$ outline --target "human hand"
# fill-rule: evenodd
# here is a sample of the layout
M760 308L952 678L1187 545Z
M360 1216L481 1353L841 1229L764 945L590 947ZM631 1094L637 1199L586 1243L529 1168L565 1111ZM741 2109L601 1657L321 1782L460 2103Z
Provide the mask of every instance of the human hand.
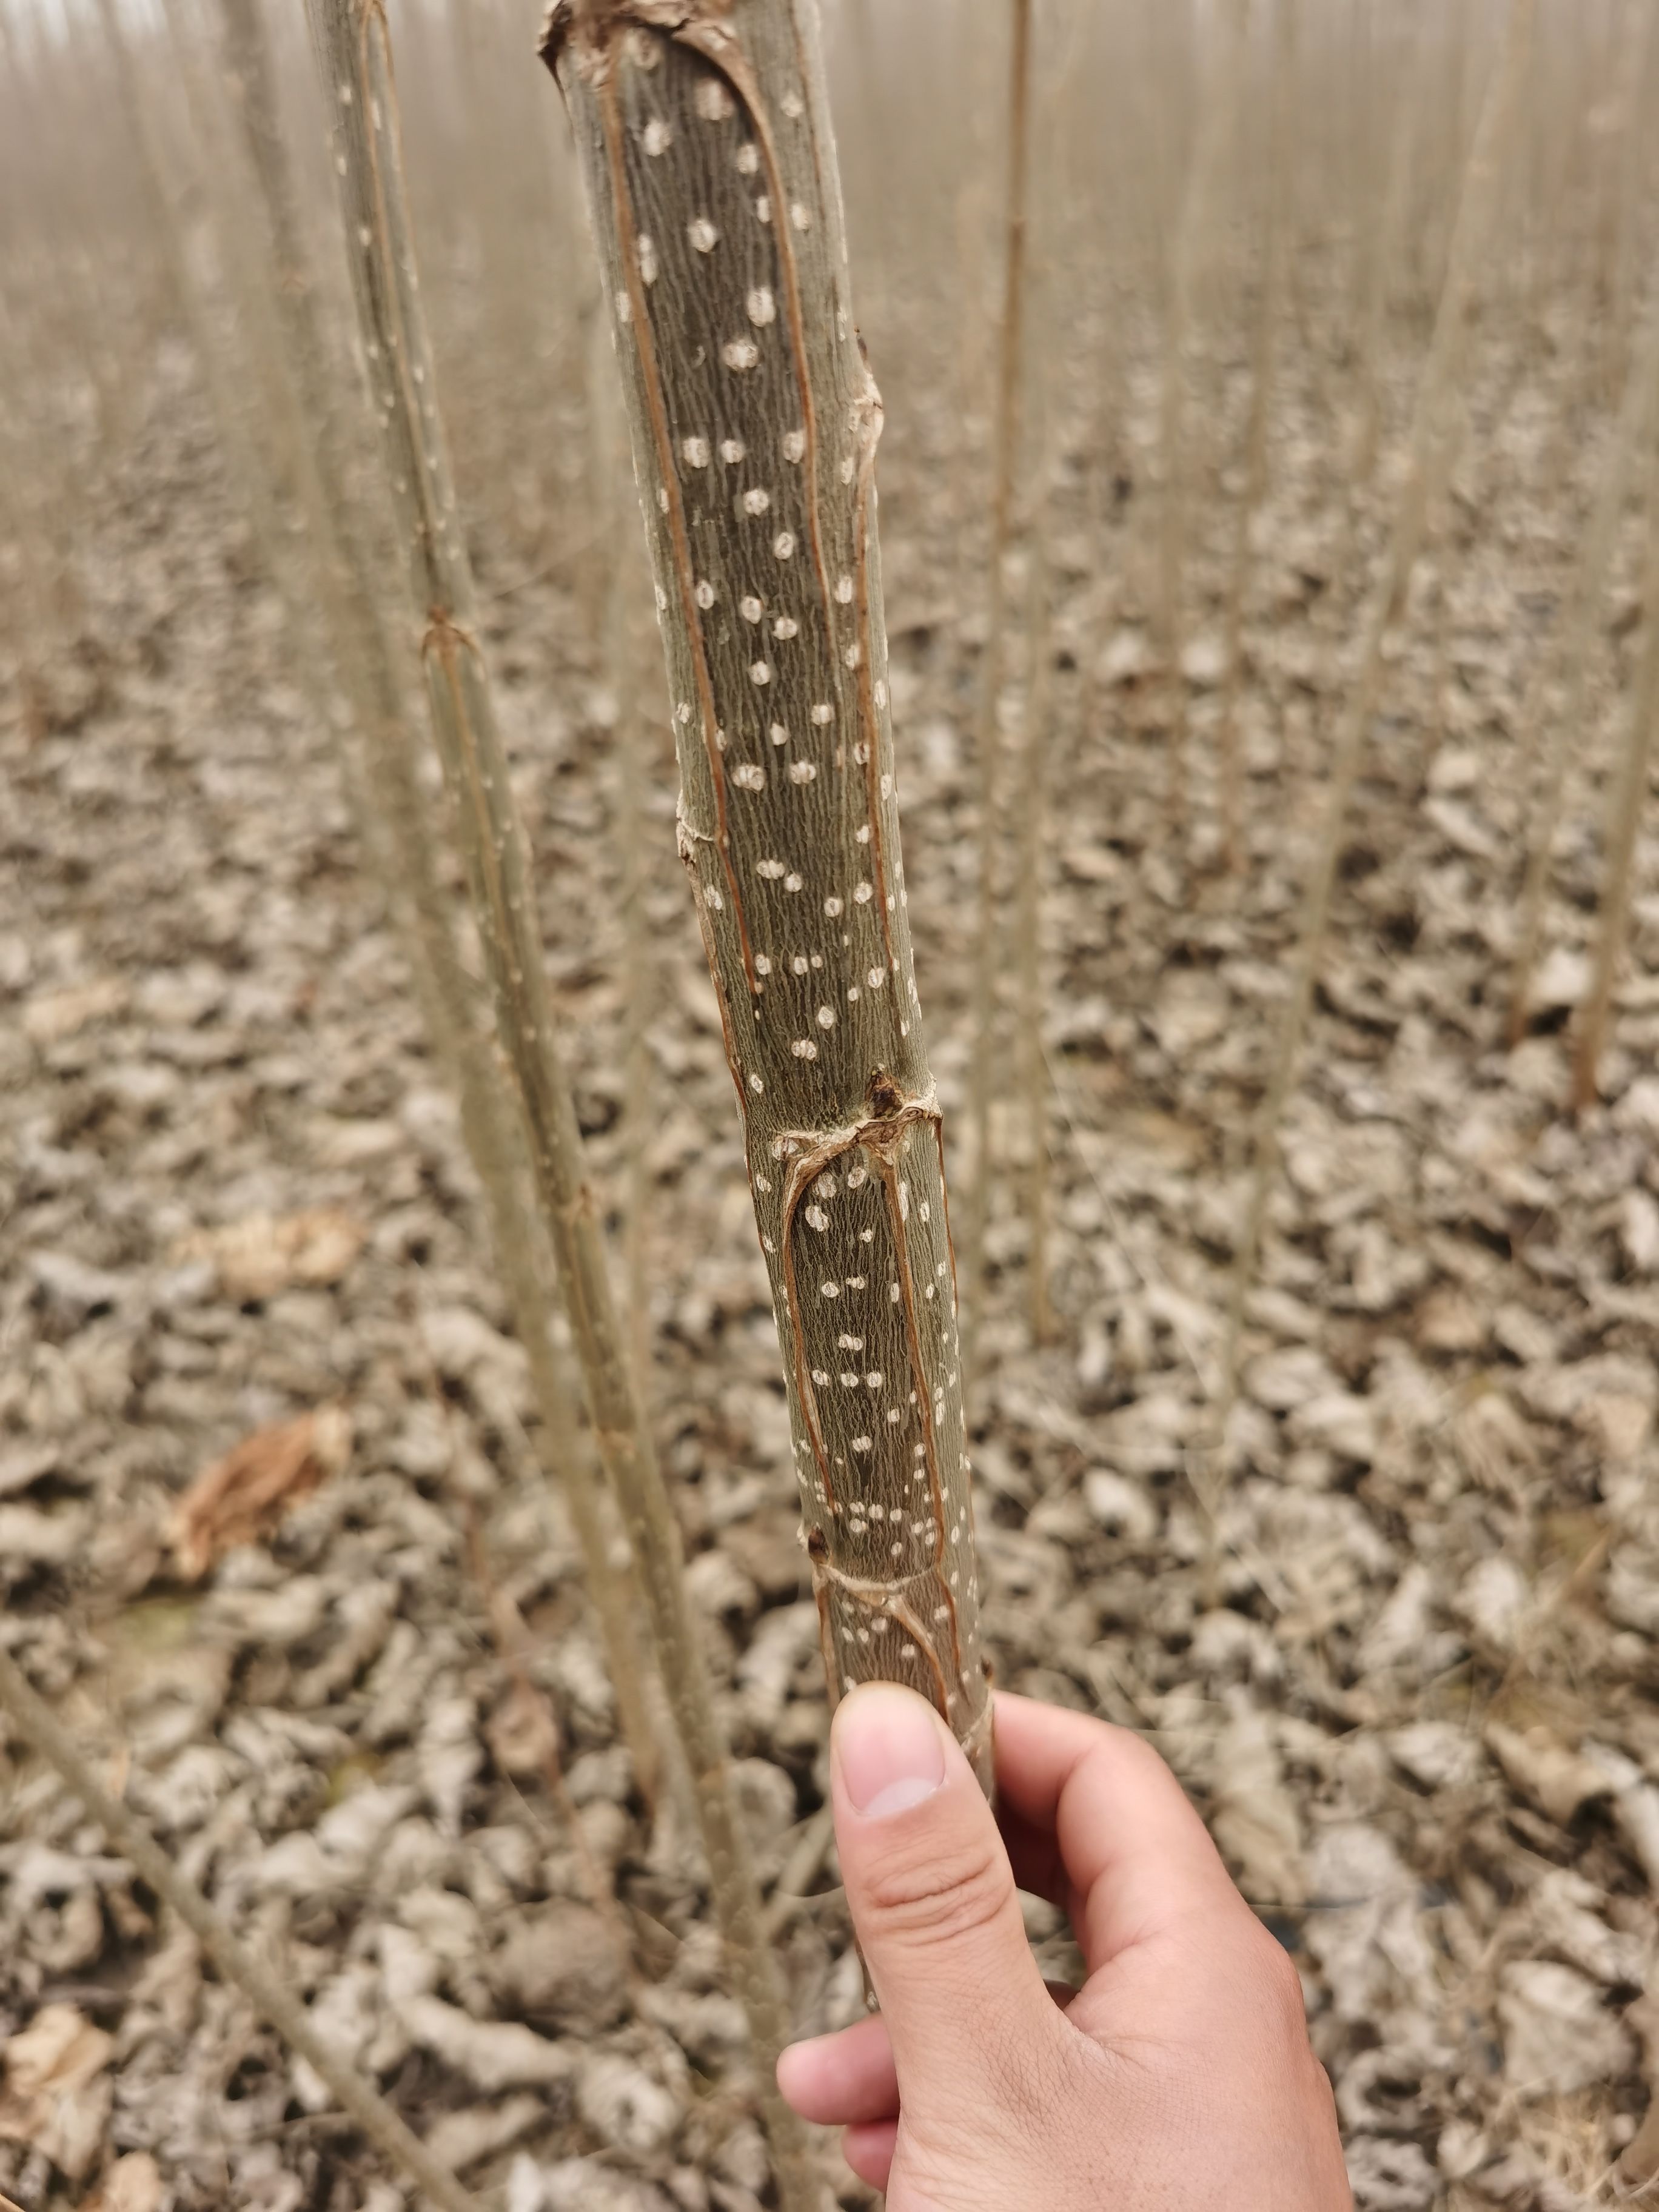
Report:
M1000 1813L994 1818L960 1750L931 1708L906 1689L866 1684L842 1702L831 1729L830 1771L836 1839L850 1910L882 2013L839 2033L791 2046L777 2069L782 2095L805 2119L843 2126L846 2159L862 2180L887 2191L888 2212L1352 2212L1332 2094L1309 2043L1298 1976L1234 1887L1201 1822L1158 1756L1133 1735L1067 1711L1000 1695L994 1721ZM1057 2004L1041 1978L1024 1934L1016 1883L1066 1909L1088 1966L1085 1986Z

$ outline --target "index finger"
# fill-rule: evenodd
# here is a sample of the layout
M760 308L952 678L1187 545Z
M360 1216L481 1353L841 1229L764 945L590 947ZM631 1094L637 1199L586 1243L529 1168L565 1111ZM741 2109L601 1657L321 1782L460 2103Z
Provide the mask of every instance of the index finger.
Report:
M1000 1820L1018 1882L1067 1910L1091 1975L1133 1944L1153 1939L1180 1923L1189 1929L1194 1913L1232 1911L1242 1902L1207 1832L1170 1770L1152 1748L1130 1732L1068 1710L1000 1692L995 1698L994 1744Z

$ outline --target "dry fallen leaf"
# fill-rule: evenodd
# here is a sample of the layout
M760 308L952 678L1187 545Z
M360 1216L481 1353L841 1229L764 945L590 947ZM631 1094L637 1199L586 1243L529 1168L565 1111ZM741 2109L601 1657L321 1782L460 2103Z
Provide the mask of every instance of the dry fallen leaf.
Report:
M0 2099L0 2139L22 2142L42 2154L71 2181L82 2180L93 2165L103 2143L113 2100L112 2085L105 2071L114 2047L112 2037L89 2022L75 2006L60 2003L45 2006L27 2027L4 2044L5 2089Z
M83 2205L81 2212L157 2212L164 2197L161 2172L155 2160L148 2153L136 2152L116 2160L100 2188Z
M60 1042L88 1024L124 1010L129 994L126 985L118 977L101 977L58 990L34 994L25 1006L22 1018L23 1033L32 1042L43 1047Z
M559 1752L558 1727L550 1699L523 1677L514 1681L486 1723L486 1737L493 1758L501 1772L519 1778L539 1775L557 1765Z
M1626 2024L1640 2039L1644 2052L1644 2071L1650 2091L1650 2105L1640 2128L1624 2152L1619 2169L1623 2180L1640 2191L1659 2177L1659 1994L1650 1991L1631 2006L1625 2015Z
M266 1535L294 1505L343 1468L349 1455L352 1431L349 1414L335 1404L284 1423L256 1430L202 1473L176 1503L169 1525L169 1541L185 1578L198 1579L225 1552Z
M1259 1905L1299 1903L1306 1894L1306 1875L1302 1858L1302 1834L1297 1807L1285 1784L1270 1716L1240 1703L1236 1707L1217 1744L1212 1825L1218 1844L1236 1866L1246 1893Z
M352 1266L366 1238L365 1224L341 1208L321 1206L278 1218L264 1212L185 1237L174 1248L174 1257L185 1261L207 1261L216 1267L222 1294L238 1302L264 1300L293 1285L324 1288L340 1280Z
M1563 2095L1618 2079L1629 2070L1634 2057L1633 2041L1626 2027L1605 2008L1599 1990L1577 1971L1554 1962L1522 1959L1503 1968L1496 2009L1503 2033L1504 2077L1520 2097Z
M1553 1820L1567 1826L1587 1802L1612 1794L1612 1784L1595 1766L1559 1741L1547 1728L1538 1724L1519 1731L1489 1720L1484 1733L1486 1744L1514 1784L1531 1796Z

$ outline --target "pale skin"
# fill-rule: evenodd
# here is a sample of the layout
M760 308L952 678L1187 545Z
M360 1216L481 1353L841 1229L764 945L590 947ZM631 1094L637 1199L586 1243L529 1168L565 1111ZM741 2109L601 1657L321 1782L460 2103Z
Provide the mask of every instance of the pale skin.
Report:
M995 1703L998 1814L993 1816L954 1739L912 1692L872 1683L842 1701L832 1728L830 1771L836 1838L852 1917L882 2009L878 2016L786 2051L777 2076L785 2098L807 2120L841 2126L848 2165L904 2212L1352 2212L1331 2089L1309 2043L1300 1981L1290 1960L1244 1903L1182 1790L1155 1753L1132 1735L1075 1713L1001 1695ZM1088 1976L1076 1993L1046 1987L1027 1944L1017 1889L1042 1895L1068 1912Z

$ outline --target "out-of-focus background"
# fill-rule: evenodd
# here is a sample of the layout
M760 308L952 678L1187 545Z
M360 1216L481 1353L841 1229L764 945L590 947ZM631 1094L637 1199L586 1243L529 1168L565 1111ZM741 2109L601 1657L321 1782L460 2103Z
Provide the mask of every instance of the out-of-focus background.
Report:
M1624 2201L1659 2175L1659 857L1654 605L1659 15L1649 0L1542 0L1508 112L1497 114L1511 11L1496 0L1036 0L1016 441L1002 573L1002 818L991 841L1008 930L1036 929L1036 1006L1011 955L988 1159L963 1145L1007 221L1010 9L998 0L825 0L854 300L887 413L879 466L893 690L916 959L957 1186L989 1190L988 1293L975 1344L977 1519L1000 1680L1144 1732L1301 1968L1365 2212L1568 2212ZM398 548L379 519L338 222L310 55L295 10L269 8L297 251L275 248L215 0L0 6L0 1638L169 1851L485 2203L513 2212L750 2212L769 2200L734 2002L683 1827L647 1816L626 1754L561 1486L495 1279L478 1195L366 848L377 795L333 693L284 398L277 288L315 305L387 618L416 667ZM823 1813L826 1713L775 1336L713 997L675 858L672 744L618 396L566 123L532 24L505 0L400 0L391 13L424 295L494 676L533 847L548 970L798 2026L856 2016L862 1995ZM408 2200L326 2093L199 1953L21 1740L0 1732L0 2187L33 2212L377 2212ZM1254 1132L1279 1063L1306 889L1336 833L1317 987L1279 1124L1259 1259L1240 1267ZM1373 652L1366 639L1413 501L1421 551ZM1352 802L1333 821L1333 769L1358 697ZM1034 1905L1044 1959L1064 1968L1054 1916Z

